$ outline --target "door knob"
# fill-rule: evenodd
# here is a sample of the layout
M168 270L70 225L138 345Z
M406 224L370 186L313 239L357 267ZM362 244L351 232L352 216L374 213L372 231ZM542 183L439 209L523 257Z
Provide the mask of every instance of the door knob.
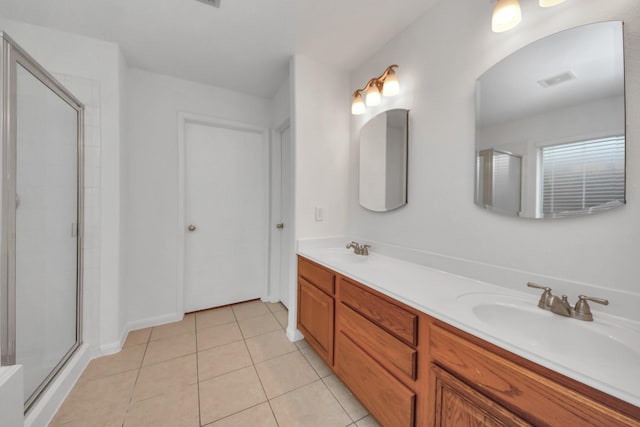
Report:
M192 232L196 230L196 226L192 224L191 223L188 227L188 230Z
M282 229L284 228L284 224L282 223L278 223L280 224L276 224L276 228L278 229Z

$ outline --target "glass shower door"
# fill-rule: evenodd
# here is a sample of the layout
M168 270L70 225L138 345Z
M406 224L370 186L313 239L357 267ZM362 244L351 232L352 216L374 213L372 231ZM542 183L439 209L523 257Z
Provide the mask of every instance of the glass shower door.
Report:
M78 163L79 113L77 106L71 105L50 78L27 60L18 56L15 65L15 90L13 94L15 105L15 249L15 363L24 365L25 389L25 409L29 407L49 381L72 354L79 344L79 245L78 226L79 220Z

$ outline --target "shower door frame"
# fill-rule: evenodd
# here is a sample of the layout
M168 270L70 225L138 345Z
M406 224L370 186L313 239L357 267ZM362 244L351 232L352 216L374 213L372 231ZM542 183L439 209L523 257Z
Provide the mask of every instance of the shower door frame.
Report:
M23 68L77 112L77 176L76 279L76 339L74 344L24 403L25 414L30 409L53 379L62 369L82 344L83 289L84 181L84 105L67 90L61 84L5 33L0 32L0 40L2 44L2 114L2 211L0 275L0 296L1 312L0 325L0 335L1 365L14 365L16 361L16 193L17 155L17 119L16 115L17 89L17 65Z

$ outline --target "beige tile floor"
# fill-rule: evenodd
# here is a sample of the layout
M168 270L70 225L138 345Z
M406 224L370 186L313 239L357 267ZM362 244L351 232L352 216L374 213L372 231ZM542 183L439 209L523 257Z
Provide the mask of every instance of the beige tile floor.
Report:
M95 359L90 363L49 426L84 427L199 427L244 427L296 426L309 427L379 426L305 341L290 343L286 337L287 310L283 305L253 301L246 303L186 315L183 321L130 332L122 351L116 354Z

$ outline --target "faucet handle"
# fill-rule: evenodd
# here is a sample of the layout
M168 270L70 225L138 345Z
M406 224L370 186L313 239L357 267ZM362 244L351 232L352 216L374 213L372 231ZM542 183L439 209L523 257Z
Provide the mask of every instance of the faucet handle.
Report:
M553 296L551 292L553 290L549 287L543 286L532 282L528 282L526 286L533 288L540 289L544 290L544 291L540 298L538 305L541 308L549 310L552 302Z
M579 299L576 304L574 310L575 312L574 317L578 318L585 321L592 321L593 317L591 312L590 307L587 301L592 301L604 305L608 305L609 301L605 299L587 296L583 295L579 295Z
M369 255L368 250L371 246L366 244L363 244L361 248L361 254L367 256Z
M606 299L593 297L583 295L579 295L579 301L577 302L584 301L590 301L598 303L604 305L608 305L609 303L610 302Z

